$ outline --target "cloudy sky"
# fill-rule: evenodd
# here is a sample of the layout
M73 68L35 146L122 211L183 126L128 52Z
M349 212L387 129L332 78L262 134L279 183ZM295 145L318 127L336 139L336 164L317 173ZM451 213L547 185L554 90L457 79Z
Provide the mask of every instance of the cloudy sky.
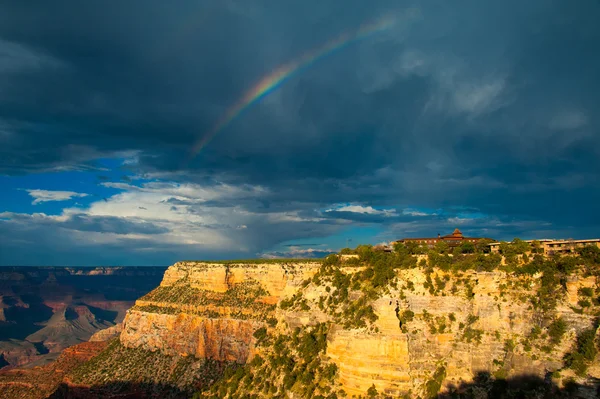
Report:
M600 117L600 1L454 1L204 0L170 2L147 0L119 2L89 1L26 2L0 1L0 265L166 265L182 259L210 259L288 256L317 256L350 245L388 241L408 236L446 234L458 226L465 234L499 239L556 237L579 238L600 236Z

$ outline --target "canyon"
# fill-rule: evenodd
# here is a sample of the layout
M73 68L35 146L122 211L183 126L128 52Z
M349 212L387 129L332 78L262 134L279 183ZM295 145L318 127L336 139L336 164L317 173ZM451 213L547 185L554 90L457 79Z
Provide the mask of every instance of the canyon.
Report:
M86 342L95 332L120 324L125 317L125 313L133 304L136 299L151 290L159 283L166 268L116 267L81 268L73 267L0 267L0 360L0 367L36 365L43 365L56 359L64 349L76 344Z
M555 282L548 283L549 272L515 272L502 267L491 270L463 270L434 267L387 267L363 262L328 260L261 260L238 262L179 262L167 268L159 286L139 298L126 313L123 323L96 335L93 340L108 346L83 364L68 370L54 398L113 397L115 381L133 397L179 398L188 397L291 397L433 397L468 392L472 384L532 379L558 392L577 385L575 397L594 398L600 390L600 364L598 360L600 279L597 266L558 273ZM582 346L591 343L593 350L578 357Z

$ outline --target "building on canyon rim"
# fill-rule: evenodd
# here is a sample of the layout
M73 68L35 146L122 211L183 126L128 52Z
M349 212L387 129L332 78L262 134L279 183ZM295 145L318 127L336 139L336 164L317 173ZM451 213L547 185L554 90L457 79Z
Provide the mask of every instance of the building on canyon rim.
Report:
M567 239L549 239L525 240L525 242L538 248L537 252L547 256L551 256L555 254L576 254L578 249L588 246L595 246L600 248L600 238L593 239L583 239L579 240ZM499 253L500 251L502 242L494 242L489 244L492 253Z
M567 255L570 254L576 254L578 249L591 245L600 248L600 237L593 239L582 239L578 240L570 239L550 239L522 240L532 247L532 252L540 253L546 256L551 256L555 254ZM412 238L404 238L393 242L390 244L401 243L405 244L410 243L416 243L420 245L425 245L430 248L434 248L437 243L442 242L446 243L451 248L459 246L466 242L475 243L481 240L488 240L491 253L501 253L501 242L485 237L465 237L457 227L452 234L442 236L438 234L438 237Z
M474 243L484 239L493 241L494 240L484 237L465 237L457 227L452 234L441 236L439 233L437 237L421 238L404 238L396 241L391 244L397 243L401 243L406 244L410 242L428 246L430 248L434 248L437 243L443 242L449 245L447 246L454 247L459 246L463 243L467 242Z

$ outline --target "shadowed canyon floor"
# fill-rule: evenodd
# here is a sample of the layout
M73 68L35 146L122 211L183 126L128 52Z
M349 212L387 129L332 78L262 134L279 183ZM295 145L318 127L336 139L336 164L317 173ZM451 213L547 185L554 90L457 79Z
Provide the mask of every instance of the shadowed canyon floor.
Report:
M0 267L0 367L10 366L39 365L57 358L61 351L70 346L86 341L96 332L115 325L123 320L126 310L132 306L135 299L153 289L160 281L165 269L156 267L146 268L133 267L115 268L31 267Z

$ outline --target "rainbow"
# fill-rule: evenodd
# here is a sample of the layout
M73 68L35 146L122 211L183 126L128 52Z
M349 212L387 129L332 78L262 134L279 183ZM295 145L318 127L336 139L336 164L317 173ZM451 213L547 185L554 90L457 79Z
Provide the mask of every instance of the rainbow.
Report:
M291 62L276 69L268 75L264 77L241 97L238 101L231 106L208 132L192 146L190 153L190 160L194 158L216 135L241 115L243 111L269 94L274 91L293 76L328 55L347 46L352 43L370 36L373 34L389 29L395 22L394 18L389 17L378 20L374 23L364 25L355 32L342 34L337 38Z

